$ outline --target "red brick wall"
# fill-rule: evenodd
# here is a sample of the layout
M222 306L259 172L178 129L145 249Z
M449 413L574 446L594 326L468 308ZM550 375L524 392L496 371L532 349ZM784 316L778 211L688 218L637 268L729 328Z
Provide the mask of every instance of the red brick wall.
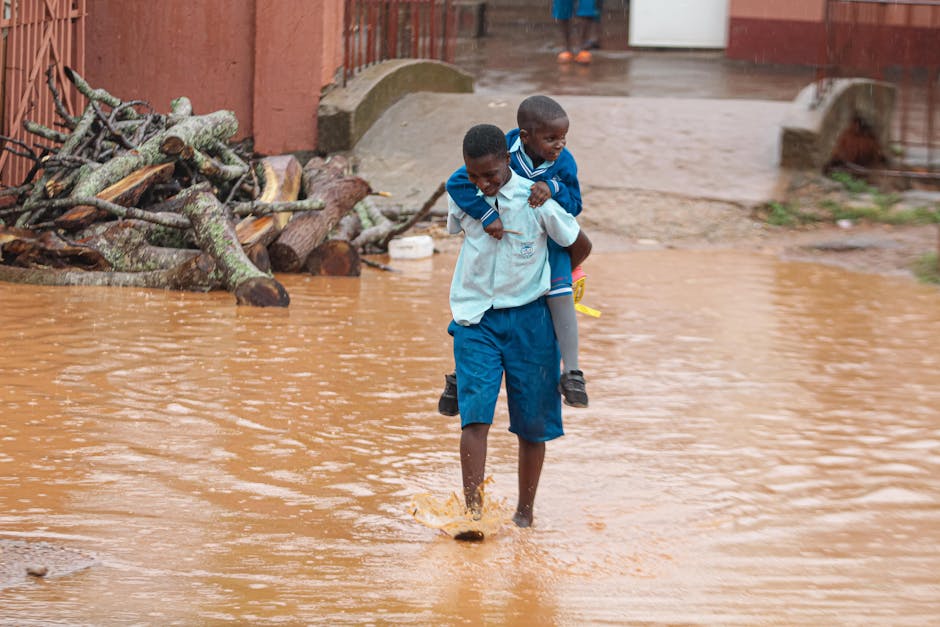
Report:
M170 100L181 95L191 98L196 114L222 109L233 109L240 123L239 137L254 136L256 150L268 154L311 149L316 146L316 112L322 87L330 83L342 59L342 0L88 0L86 77L93 86L104 88L121 98L146 100L159 112L168 112Z

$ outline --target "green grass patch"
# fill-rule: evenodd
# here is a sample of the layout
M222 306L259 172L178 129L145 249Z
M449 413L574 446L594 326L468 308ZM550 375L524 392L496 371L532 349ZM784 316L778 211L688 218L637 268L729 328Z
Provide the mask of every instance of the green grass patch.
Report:
M938 255L935 251L922 256L913 264L913 271L918 280L927 283L940 284L940 265L938 265Z
M879 197L875 197L875 204L868 206L848 206L832 200L825 200L820 203L820 208L830 215L832 221L847 219L857 222L864 221L895 225L918 225L940 223L940 211L927 207L918 207L909 209L895 210L891 209L898 199L886 196L884 201L879 202Z
M863 193L876 194L878 190L862 179L857 178L846 172L838 171L834 171L828 176L833 180L842 184L847 191L854 193Z
M819 216L799 210L788 203L774 202L770 202L763 208L766 214L764 218L767 223L775 226L790 227L812 223L821 221Z

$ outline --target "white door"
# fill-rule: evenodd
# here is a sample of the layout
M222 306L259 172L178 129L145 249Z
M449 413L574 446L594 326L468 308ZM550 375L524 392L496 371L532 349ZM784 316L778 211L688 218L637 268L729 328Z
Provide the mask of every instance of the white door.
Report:
M630 46L701 48L725 48L727 44L728 20L728 0L631 0L629 11L629 42Z

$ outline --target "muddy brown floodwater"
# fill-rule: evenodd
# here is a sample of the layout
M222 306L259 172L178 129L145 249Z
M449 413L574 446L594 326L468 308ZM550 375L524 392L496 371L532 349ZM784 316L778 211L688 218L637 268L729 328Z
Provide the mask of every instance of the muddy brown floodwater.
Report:
M444 374L451 366L447 295L454 255L398 264L402 273L367 272L360 280L282 276L293 300L289 310L238 309L228 293L192 294L112 288L48 288L0 284L0 404L0 539L51 542L94 555L99 563L81 572L0 589L0 624L436 624L571 625L649 622L731 624L928 624L940 611L940 292L903 278L865 275L753 253L661 250L593 255L585 303L604 312L600 319L582 317L582 360L592 400L589 410L565 410L567 436L550 444L532 530L504 529L480 544L460 544L411 520L407 503L418 492L447 495L459 487L458 424L434 411ZM491 494L515 499L515 444L502 407L490 439Z

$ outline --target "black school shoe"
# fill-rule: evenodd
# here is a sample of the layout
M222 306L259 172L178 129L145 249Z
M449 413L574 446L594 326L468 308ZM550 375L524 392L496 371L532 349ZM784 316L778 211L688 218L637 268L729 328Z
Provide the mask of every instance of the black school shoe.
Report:
M573 407L584 408L588 407L588 397L585 387L585 381L582 370L572 370L562 374L559 385L559 390L563 397L565 404Z
M438 410L442 415L451 416L456 416L459 412L457 392L457 384L456 373L445 374L445 387L438 403Z

